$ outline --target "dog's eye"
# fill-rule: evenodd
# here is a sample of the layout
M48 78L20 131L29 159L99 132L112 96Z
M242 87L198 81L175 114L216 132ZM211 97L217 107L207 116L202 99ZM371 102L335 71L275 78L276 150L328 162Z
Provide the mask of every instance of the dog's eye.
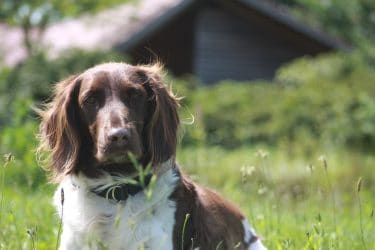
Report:
M96 97L92 95L87 97L84 100L84 105L85 105L93 107L97 107L98 105L98 101Z
M90 104L95 104L97 101L95 97L91 96L89 97L85 100L85 103Z

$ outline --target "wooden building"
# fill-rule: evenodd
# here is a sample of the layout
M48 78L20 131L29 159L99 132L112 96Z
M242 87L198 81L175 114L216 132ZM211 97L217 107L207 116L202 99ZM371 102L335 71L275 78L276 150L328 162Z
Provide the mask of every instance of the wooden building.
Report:
M130 55L133 63L149 63L159 58L174 75L179 76L187 74L196 75L203 83L211 83L226 79L241 80L268 79L272 78L277 68L282 64L295 58L307 55L314 55L336 49L347 49L346 45L322 32L307 26L297 21L285 10L270 0L138 0L92 15L85 15L79 18L62 20L47 27L40 43L44 45L51 56L55 57L69 49L74 48L89 50L106 50L115 48L126 54ZM3 48L5 61L14 65L25 57L25 52L22 48L21 32L2 25L0 29L0 34L4 39L0 39L0 48Z
M295 58L307 55L315 55L335 49L348 49L343 43L325 34L298 22L276 6L261 0L200 0L195 1L185 0L159 18L155 23L136 35L131 39L117 45L118 49L130 54L135 63L146 63L158 56L175 75L194 74L204 83L211 83L226 79L241 80L268 79L272 78L277 68L282 64Z

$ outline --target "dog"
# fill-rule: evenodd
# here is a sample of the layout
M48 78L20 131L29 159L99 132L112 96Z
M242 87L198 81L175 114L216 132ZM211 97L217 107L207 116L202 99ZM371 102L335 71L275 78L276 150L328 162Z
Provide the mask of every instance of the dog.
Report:
M81 73L70 77L56 84L53 97L40 112L41 119L40 130L40 149L47 154L48 166L52 181L59 184L54 196L54 204L59 214L63 228L59 246L59 250L90 249L124 249L128 250L145 249L177 250L198 249L202 250L221 249L247 249L256 250L265 249L261 241L238 208L222 198L216 193L195 183L181 171L175 160L178 137L179 119L178 113L179 99L163 83L162 67L158 64L141 66L134 66L123 63L106 63L92 67Z

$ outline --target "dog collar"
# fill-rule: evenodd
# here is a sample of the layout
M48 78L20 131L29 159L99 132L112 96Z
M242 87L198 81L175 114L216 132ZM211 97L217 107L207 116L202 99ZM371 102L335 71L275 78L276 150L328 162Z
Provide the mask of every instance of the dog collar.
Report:
M103 188L105 186L98 186L93 189L91 189L91 192L101 197L118 202L127 200L129 196L134 196L138 193L144 190L150 184L153 174L149 173L144 177L144 181L142 185L142 182L141 184L140 177L138 176L134 178L133 177L134 183L130 183L118 184L113 185Z

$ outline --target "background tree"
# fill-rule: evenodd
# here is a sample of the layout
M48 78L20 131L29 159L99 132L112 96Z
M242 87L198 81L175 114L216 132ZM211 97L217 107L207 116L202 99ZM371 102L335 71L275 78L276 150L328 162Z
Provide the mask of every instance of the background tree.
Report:
M98 0L82 0L78 1L72 0L53 0L49 1L41 0L2 0L0 3L0 22L4 22L22 28L23 34L23 42L25 47L30 55L44 31L47 25L64 17L72 17L89 12L96 12L103 9L108 8L117 4L131 1L133 0L108 0L104 1Z
M280 0L276 2L283 4L295 14L301 20L326 31L349 42L354 48L358 49L367 61L369 63L375 65L375 0L309 0Z

